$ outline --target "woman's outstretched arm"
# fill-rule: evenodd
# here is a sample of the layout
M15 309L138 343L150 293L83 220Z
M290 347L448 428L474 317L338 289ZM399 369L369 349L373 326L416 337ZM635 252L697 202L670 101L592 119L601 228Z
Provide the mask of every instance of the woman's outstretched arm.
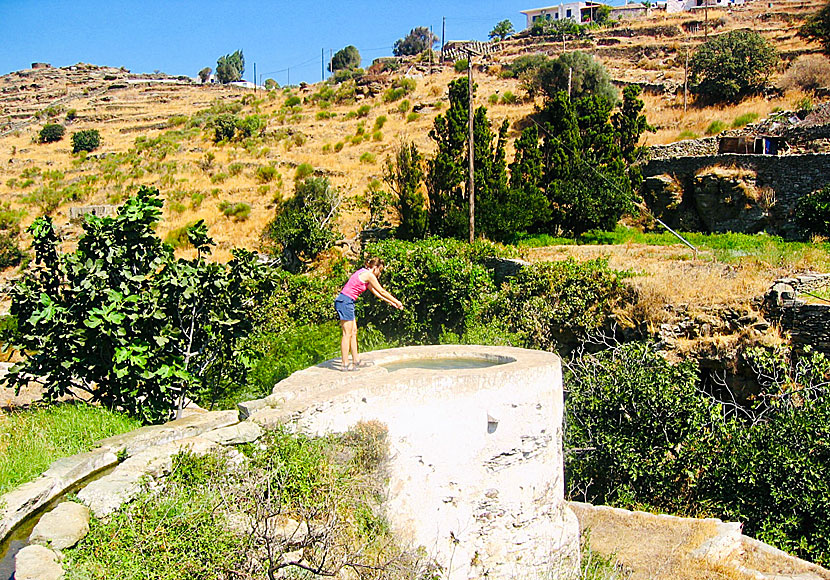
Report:
M398 309L402 309L403 307L401 302L385 289L381 285L374 274L370 270L367 284L371 292L380 299L388 303Z

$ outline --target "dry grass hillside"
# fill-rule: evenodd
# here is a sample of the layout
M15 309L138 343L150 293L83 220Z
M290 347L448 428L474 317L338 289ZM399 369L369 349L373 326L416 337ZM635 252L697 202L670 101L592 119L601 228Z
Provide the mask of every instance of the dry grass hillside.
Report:
M164 75L133 75L122 69L80 65L64 68L45 68L21 71L0 77L0 201L25 211L24 225L45 211L51 211L57 223L67 223L69 206L119 203L141 183L159 187L166 201L160 232L162 236L203 218L220 245L216 257L224 260L233 246L258 247L260 234L273 215L275 201L292 194L296 167L306 163L318 174L328 176L348 199L341 230L352 237L367 217L361 199L370 181L381 176L384 161L401 141L413 141L428 153L433 146L428 134L435 116L447 107L446 86L457 75L450 66L436 67L431 75L404 67L400 71L415 79L415 90L394 102L384 98L384 92L394 81L393 76L374 79L374 96L358 94L322 108L313 96L321 91L321 84L260 93L224 86L203 86ZM650 17L596 33L590 40L566 41L564 50L582 49L591 52L607 66L617 81L644 83L655 90L646 94L647 116L658 131L644 137L647 143L667 143L690 133L702 134L713 119L728 123L748 111L763 116L775 108L790 108L801 94L752 99L733 107L682 109L682 85L685 51L704 41L703 14L666 15L655 11ZM774 41L786 61L798 54L817 50L795 35L797 25L820 5L819 0L755 2L728 12L709 10L710 34L737 28L755 28ZM502 103L505 93L524 96L518 80L499 78L500 66L525 53L544 51L554 57L564 49L561 42L544 43L529 37L506 41L501 51L488 58L476 73L477 103L487 105L494 124L506 118L514 122L533 110L533 102ZM268 120L263 137L218 145L213 143L210 130L195 125L201 110L217 110L239 102L237 116L257 114ZM71 155L70 134L83 129L99 129L103 145L85 159ZM66 124L67 136L57 143L37 144L37 133L48 119ZM294 95L301 100L296 106L286 104Z

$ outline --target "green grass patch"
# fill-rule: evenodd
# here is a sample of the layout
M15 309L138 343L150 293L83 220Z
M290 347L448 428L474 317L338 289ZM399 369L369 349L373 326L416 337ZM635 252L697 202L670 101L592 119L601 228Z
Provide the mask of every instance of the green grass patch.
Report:
M41 406L0 415L0 495L40 475L57 459L87 451L100 439L141 427L141 423L126 416L108 411L102 408L84 404L60 404L51 406Z
M732 124L732 128L741 128L755 121L759 118L759 114L754 112L750 112L738 116L734 120Z
M824 269L830 267L830 242L812 243L787 241L778 236L763 234L750 234L734 233L712 234L688 232L681 232L682 236L699 250L711 252L717 260L724 262L738 262L748 258L753 258L771 265L783 267L796 264L809 264L817 268ZM632 243L660 246L668 246L682 243L675 236L668 232L644 232L618 225L615 230L610 232L596 231L588 232L576 238L563 238L542 234L530 236L520 236L514 241L518 246L539 247L554 245L614 245Z

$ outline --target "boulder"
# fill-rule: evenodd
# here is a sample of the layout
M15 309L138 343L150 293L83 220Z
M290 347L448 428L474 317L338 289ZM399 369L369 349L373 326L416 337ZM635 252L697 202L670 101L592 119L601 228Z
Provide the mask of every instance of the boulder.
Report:
M63 550L73 546L88 534L90 515L89 508L81 504L70 502L63 502L51 511L43 515L38 523L34 528L29 538L30 544L41 544L57 550Z
M15 572L14 576L15 580L61 580L64 576L64 571L62 566L59 562L57 553L45 547L37 545L30 545L20 550L15 557Z

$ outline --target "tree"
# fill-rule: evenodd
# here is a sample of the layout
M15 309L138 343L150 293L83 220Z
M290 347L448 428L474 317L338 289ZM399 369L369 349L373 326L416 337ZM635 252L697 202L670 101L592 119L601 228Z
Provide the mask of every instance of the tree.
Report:
M819 42L822 45L824 54L830 55L830 0L818 12L809 17L805 23L799 30L799 35L805 38Z
M233 53L222 56L218 59L216 69L216 78L220 83L225 84L242 80L245 69L245 62L243 53L240 49Z
M100 146L100 132L96 129L91 129L89 130L84 130L73 133L72 137L73 153L77 153L81 151L91 152Z
M294 272L300 271L306 264L316 259L318 255L332 246L339 235L333 224L339 213L342 197L338 189L330 185L327 177L310 177L299 183L295 189L295 196L280 205L277 210L277 215L267 227L266 236L275 245L274 249L281 259L285 269Z
M384 181L394 193L394 205L398 212L400 221L396 233L396 237L406 240L422 239L426 236L428 228L428 220L425 196L423 190L424 173L423 168L423 159L415 143L401 144L395 155L394 160L388 157L383 177Z
M207 83L213 70L209 67L205 67L199 71L198 76L202 84Z
M490 30L489 37L491 39L497 38L501 41L504 40L515 32L514 28L511 21L506 19L497 23L491 31Z
M434 34L426 27L416 27L405 37L396 41L393 47L393 54L396 56L414 56L431 49L438 40L438 37Z
M736 30L712 38L697 49L690 61L690 72L692 79L692 91L708 100L736 102L746 95L759 89L766 81L778 62L778 56L774 47L756 31Z
M156 189L144 186L118 210L116 217L87 216L76 251L61 255L59 240L49 217L36 219L31 228L37 268L13 287L11 312L18 320L14 346L30 354L10 370L7 381L18 388L36 376L44 382L46 400L56 399L76 389L87 391L93 400L152 422L165 421L184 396L221 379L224 372L240 358L232 353L238 338L250 331L250 306L256 294L249 275L256 270L256 257L250 252L237 252L229 264L208 263L204 258L212 243L202 222L196 224L187 234L198 255L194 260L174 259L172 247L162 242L153 230L161 215L162 201Z
M48 123L40 130L38 138L38 142L43 143L48 143L60 141L64 137L66 129L63 125L54 123Z
M449 237L463 237L468 231L469 217L469 207L463 187L467 176L466 151L468 133L469 105L467 79L458 79L449 83L449 107L446 113L435 118L433 128L428 135L436 142L437 150L435 156L428 162L427 185L429 200L429 232L434 235Z
M342 70L354 70L360 67L361 61L361 57L357 48L353 45L349 45L338 51L334 54L328 66L328 70L333 73Z
M617 93L611 82L610 76L604 66L588 54L580 51L572 51L562 55L541 65L538 70L539 88L549 99L560 91L568 92L570 86L570 98L575 100L588 95L596 95L604 97L613 105L617 99Z

